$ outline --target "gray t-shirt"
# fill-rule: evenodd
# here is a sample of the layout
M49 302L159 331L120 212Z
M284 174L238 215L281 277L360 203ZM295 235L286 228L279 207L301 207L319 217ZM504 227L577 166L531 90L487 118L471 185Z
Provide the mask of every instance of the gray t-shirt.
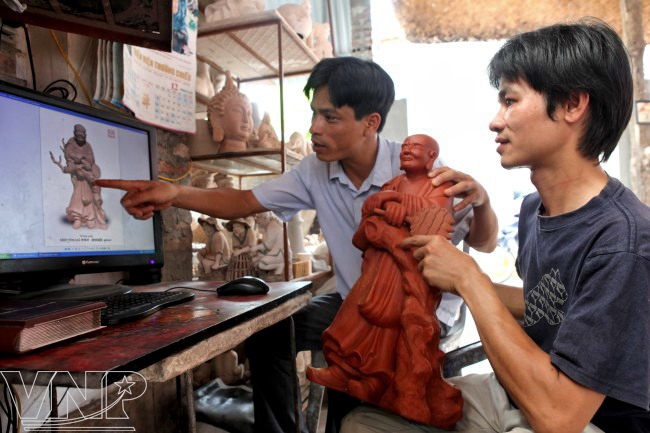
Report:
M550 354L552 363L576 382L607 396L592 422L606 431L615 431L608 426L622 426L626 432L650 432L649 403L650 399L650 210L616 179L610 178L605 188L582 208L566 214L553 217L541 217L542 204L538 193L530 194L522 203L519 226L520 247L517 267L524 284L525 308L524 330L544 351Z

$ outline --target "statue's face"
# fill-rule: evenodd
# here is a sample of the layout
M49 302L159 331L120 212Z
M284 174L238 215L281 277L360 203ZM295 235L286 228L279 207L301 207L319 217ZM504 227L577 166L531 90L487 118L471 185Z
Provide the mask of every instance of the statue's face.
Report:
M202 223L201 226L208 236L210 236L215 233L216 233L216 228L212 224L206 223Z
M222 125L224 132L224 138L228 140L235 140L248 142L251 137L253 128L252 121L252 107L248 101L239 97L232 97L227 103L224 109L224 115L222 119Z
M241 237L245 232L245 227L243 224L239 223L233 223L232 227L233 231L233 233L239 237Z
M400 169L408 172L410 170L420 170L424 169L429 170L436 155L436 146L434 141L427 136L423 135L409 136L403 143L400 155Z
M255 216L255 220L258 225L262 227L266 227L268 224L271 218L268 212L262 212L264 213L256 214Z
M82 145L86 144L86 131L78 128L74 130L74 138L77 144Z

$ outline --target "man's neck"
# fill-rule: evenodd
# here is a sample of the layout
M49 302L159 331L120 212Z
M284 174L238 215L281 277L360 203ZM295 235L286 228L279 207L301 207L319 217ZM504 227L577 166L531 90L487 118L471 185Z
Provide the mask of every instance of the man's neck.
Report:
M600 165L594 165L594 161L586 161L582 164L551 170L531 170L531 180L540 194L545 211L544 216L556 216L576 210L583 206L600 193L607 183L607 175Z
M370 174L375 166L377 161L378 151L378 135L375 135L366 139L362 145L358 146L354 155L344 160L341 160L341 164L344 171L354 186L355 186L358 190Z

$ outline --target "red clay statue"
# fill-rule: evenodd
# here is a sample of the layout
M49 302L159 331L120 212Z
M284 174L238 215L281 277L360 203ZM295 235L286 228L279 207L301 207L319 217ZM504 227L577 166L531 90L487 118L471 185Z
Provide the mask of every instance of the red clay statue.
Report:
M462 397L460 391L445 381L441 373L444 354L439 348L440 328L435 311L441 300L441 291L424 283L411 252L400 247L401 241L412 234L438 234L450 238L454 221L451 215L451 199L442 193L450 184L434 187L427 175L439 153L438 143L426 134L409 136L403 143L400 159L405 174L394 178L383 186L382 191L369 197L362 208L362 223L353 238L353 244L364 252L361 276L344 301L334 321L322 336L324 354L329 367L307 370L307 377L312 381L348 394L412 420L451 430L462 415Z

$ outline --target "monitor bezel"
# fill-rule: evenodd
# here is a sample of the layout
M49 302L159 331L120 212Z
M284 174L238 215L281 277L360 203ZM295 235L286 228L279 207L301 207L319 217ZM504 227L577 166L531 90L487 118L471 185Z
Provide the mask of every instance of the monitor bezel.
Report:
M0 259L0 289L7 291L19 290L17 291L38 290L49 285L59 283L80 274L91 274L121 271L140 275L154 273L164 266L163 256L162 219L160 212L155 212L153 217L154 245L154 252L147 254L87 255L56 257L9 259ZM136 129L146 131L148 136L149 168L152 180L156 180L158 175L157 136L156 127L120 113L92 107L76 102L51 96L9 83L0 80L0 92L31 100L46 105ZM14 220L9 224L17 224Z

